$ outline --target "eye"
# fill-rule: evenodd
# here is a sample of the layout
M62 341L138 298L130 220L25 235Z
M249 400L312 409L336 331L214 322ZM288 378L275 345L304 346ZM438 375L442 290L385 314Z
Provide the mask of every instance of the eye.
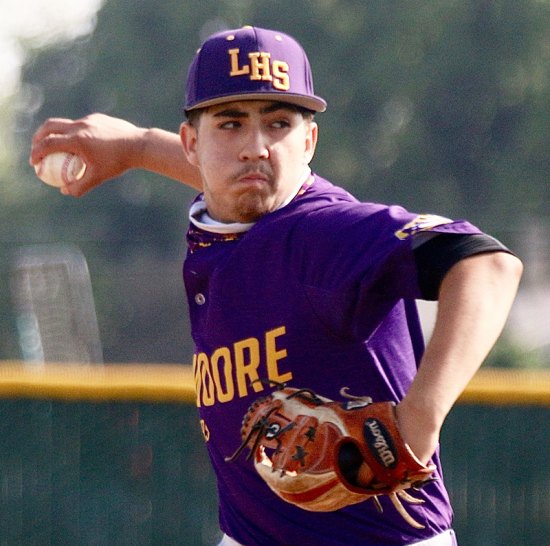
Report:
M282 129L290 127L290 123L288 120L284 119L279 119L274 121L270 124L272 128L278 129Z
M234 120L230 120L219 124L219 128L222 129L235 129L240 127L241 125L240 121Z

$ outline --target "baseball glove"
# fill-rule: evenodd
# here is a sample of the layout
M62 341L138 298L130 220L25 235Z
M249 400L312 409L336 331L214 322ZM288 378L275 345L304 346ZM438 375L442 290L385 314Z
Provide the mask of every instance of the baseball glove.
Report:
M227 461L234 461L247 446L250 450L246 460L253 458L255 468L271 489L284 500L309 511L333 511L369 499L373 500L381 513L382 509L378 496L387 495L406 522L416 528L424 528L405 509L401 500L416 504L424 502L406 493L407 489L420 487L431 481L435 466L421 464L401 437L395 415L395 405L391 402L373 403L369 397L349 396L345 387L340 393L345 400L337 402L318 395L308 389L289 388L282 385L271 394L255 401L244 416L241 430L242 444Z

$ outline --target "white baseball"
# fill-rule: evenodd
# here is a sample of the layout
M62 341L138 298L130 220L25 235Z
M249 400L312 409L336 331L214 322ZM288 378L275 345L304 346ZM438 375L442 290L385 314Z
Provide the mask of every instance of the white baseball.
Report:
M61 187L69 183L73 182L82 178L86 169L86 165L79 156L73 154L61 152L62 153L53 153L44 157L39 163L35 165L35 171L37 175L42 181L51 186L57 187Z

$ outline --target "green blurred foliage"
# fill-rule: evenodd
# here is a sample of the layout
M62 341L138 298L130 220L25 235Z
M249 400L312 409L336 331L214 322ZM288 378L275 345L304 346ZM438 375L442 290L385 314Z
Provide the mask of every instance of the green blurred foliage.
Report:
M527 350L510 341L504 336L494 347L482 365L485 367L508 368L527 368L531 369L538 368L543 368L546 364L543 351Z
M538 0L431 0L216 0L107 0L99 13L95 32L88 38L34 52L24 70L24 88L18 103L16 142L20 154L17 175L8 176L1 170L0 230L7 245L23 242L75 241L86 246L88 254L119 262L139 252L154 259L171 259L183 254L186 208L194 193L189 189L143 172L132 172L77 201L64 198L38 182L26 162L32 132L48 116L76 118L98 110L138 123L176 131L182 120L182 96L188 63L203 38L214 31L249 24L277 28L298 38L308 53L314 72L317 93L329 100L329 111L318 116L321 139L313 166L317 172L354 192L360 199L402 204L412 210L467 218L521 251L521 231L527 221L549 218L550 82L550 2ZM115 292L100 297L112 304Z

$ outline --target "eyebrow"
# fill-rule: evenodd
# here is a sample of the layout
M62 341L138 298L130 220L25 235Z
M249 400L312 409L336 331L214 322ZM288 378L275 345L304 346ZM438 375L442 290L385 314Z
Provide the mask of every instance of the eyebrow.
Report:
M214 114L214 117L224 117L241 118L246 117L249 115L247 113L243 111L236 108L229 108L220 111Z
M248 112L241 110L238 108L231 108L231 107L220 111L214 114L214 117L223 117L240 118L244 118L249 116ZM269 114L281 110L287 110L292 111L292 106L279 102L275 102L260 109L260 114Z

